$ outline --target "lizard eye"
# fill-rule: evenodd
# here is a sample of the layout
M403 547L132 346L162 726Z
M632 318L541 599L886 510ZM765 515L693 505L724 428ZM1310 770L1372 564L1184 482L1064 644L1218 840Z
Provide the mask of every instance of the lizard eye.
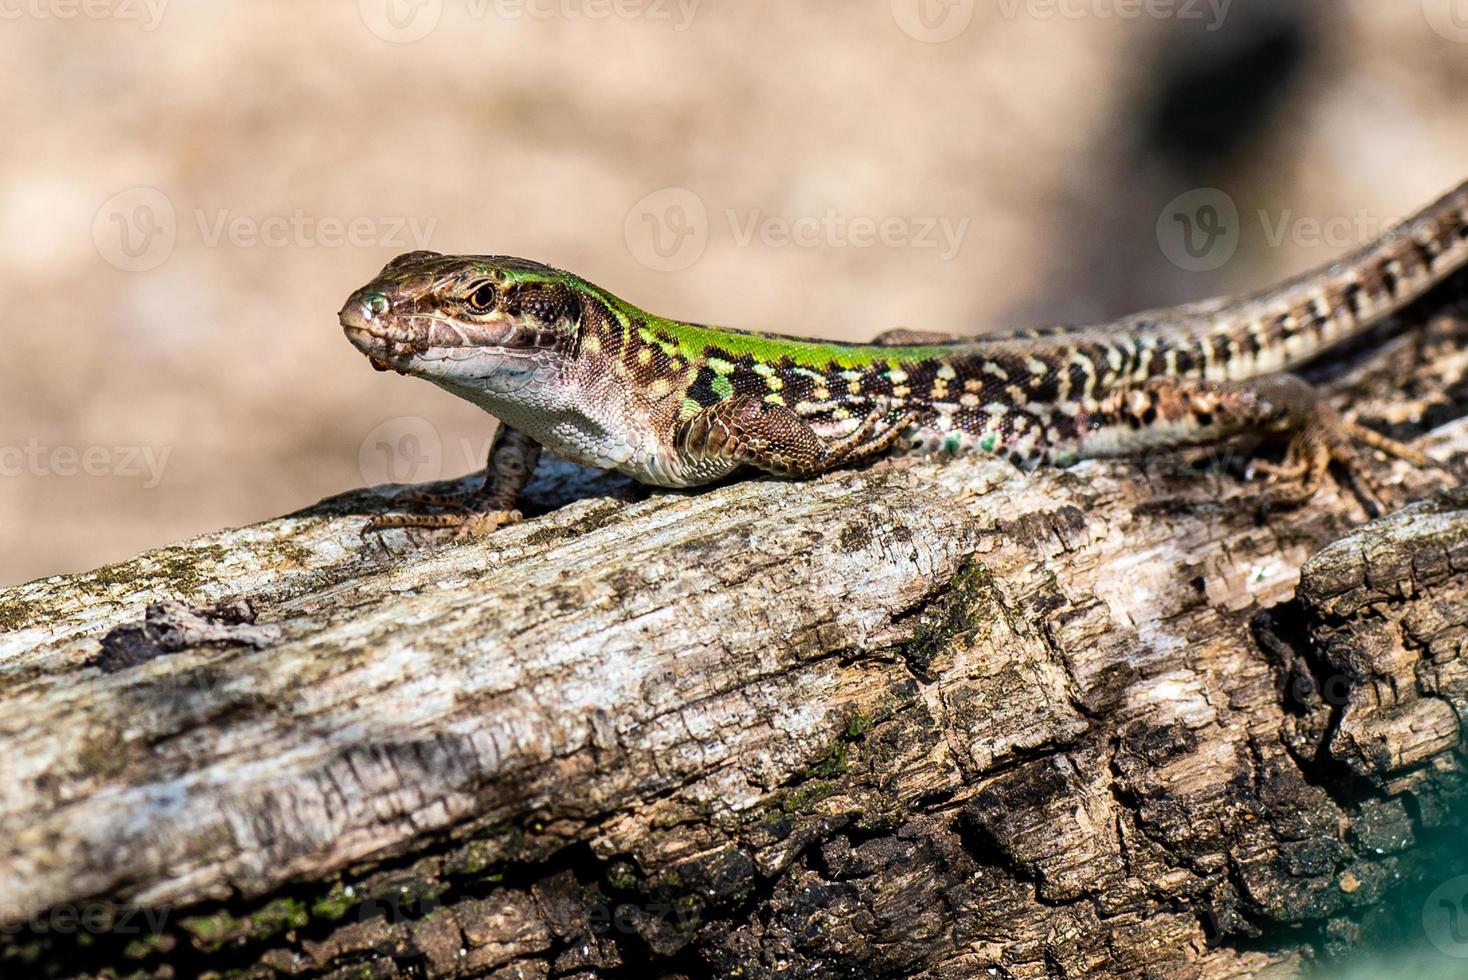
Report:
M478 314L483 314L491 312L495 309L497 298L497 288L492 284L486 283L476 288L468 297L467 303L471 311Z

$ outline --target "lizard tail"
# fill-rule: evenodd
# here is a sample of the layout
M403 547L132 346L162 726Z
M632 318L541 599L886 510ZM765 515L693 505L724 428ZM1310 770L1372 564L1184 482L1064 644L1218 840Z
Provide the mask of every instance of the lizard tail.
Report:
M1024 330L990 339L1085 338L1104 345L1119 336L1131 338L1123 354L1137 355L1139 377L1157 371L1156 359L1142 356L1145 349L1164 352L1169 375L1220 381L1238 381L1291 370L1342 343L1362 335L1468 265L1468 186L1467 182L1363 248L1320 269L1302 274L1266 290L1238 297L1221 297L1176 307L1141 312L1108 324Z
M1207 373L1214 380L1239 380L1292 369L1328 349L1364 333L1424 295L1468 263L1468 186L1467 182L1358 251L1327 266L1289 280L1269 290L1218 305L1187 326L1199 345L1212 345L1209 355L1199 359L1215 368Z

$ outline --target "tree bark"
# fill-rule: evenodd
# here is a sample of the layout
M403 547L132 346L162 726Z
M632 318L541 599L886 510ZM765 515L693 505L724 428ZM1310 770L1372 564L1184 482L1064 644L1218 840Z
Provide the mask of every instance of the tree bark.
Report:
M539 516L474 544L362 540L358 530L391 490L357 491L290 517L204 536L115 566L0 591L0 972L6 976L655 977L1253 976L1282 973L1423 927L1443 950L1420 896L1465 872L1461 720L1468 704L1468 497L1439 475L1392 468L1399 495L1423 499L1369 524L1353 496L1331 484L1305 509L1261 516L1238 449L1022 474L999 460L892 461L802 484L751 479L696 493L654 493L561 463L544 466L529 495ZM1372 424L1448 460L1468 449L1468 323L1439 296L1412 314L1417 328L1334 364L1322 378Z

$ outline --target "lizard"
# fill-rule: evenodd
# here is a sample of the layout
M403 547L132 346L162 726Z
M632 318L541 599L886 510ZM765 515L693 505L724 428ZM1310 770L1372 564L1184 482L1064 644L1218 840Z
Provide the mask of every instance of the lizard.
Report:
M1370 514L1382 511L1359 445L1427 467L1435 461L1343 416L1294 370L1368 331L1468 263L1468 189L1467 182L1377 240L1340 260L1262 291L1134 314L1108 323L1019 329L970 337L901 329L855 344L711 326L656 316L571 273L525 259L416 251L399 256L348 298L338 317L347 337L377 368L425 379L499 418L481 489L453 497L413 496L415 501L455 512L384 515L366 528L451 528L470 538L523 519L516 503L545 447L565 458L662 487L697 487L745 470L803 479L895 452L995 454L1023 468L1220 442L1250 434L1288 441L1282 462L1254 464L1265 477L1267 506L1298 506L1313 497L1333 463L1342 466Z

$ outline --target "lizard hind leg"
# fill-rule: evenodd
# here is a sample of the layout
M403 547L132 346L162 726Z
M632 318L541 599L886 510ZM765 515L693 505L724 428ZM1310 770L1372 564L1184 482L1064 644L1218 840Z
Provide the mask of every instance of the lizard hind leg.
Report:
M1188 419L1196 438L1183 438L1183 442L1199 442L1249 433L1290 438L1283 462L1253 461L1249 471L1264 474L1267 489L1263 503L1266 509L1285 509L1304 505L1317 493L1333 463L1345 472L1355 493L1373 517L1386 511L1385 496L1359 444L1425 468L1439 465L1420 452L1343 417L1312 385L1296 375L1283 373L1235 382L1216 383L1161 378L1126 396L1123 414L1151 408L1151 416Z
M1388 511L1390 494L1380 483L1359 447L1364 446L1421 468L1440 468L1440 464L1423 453L1346 418L1324 401L1317 401L1308 420L1300 427L1291 440L1283 467L1255 461L1254 470L1265 473L1269 489L1265 502L1268 508L1287 508L1303 505L1317 492L1332 463L1338 465L1348 476L1353 490L1373 518Z
M958 335L945 332L896 328L877 335L871 342L877 346L939 345L955 343L960 340Z
M1389 510L1390 493L1379 482L1361 446L1422 468L1441 468L1440 464L1421 452L1344 417L1311 386L1295 375L1279 374L1239 383L1240 387L1257 395L1262 405L1274 407L1273 428L1292 433L1282 466L1256 461L1251 468L1266 475L1265 508L1288 508L1303 505L1317 493L1333 463L1345 472L1352 489L1373 518Z
M1249 470L1264 475L1267 489L1263 503L1266 509L1297 507L1311 500L1334 463L1349 476L1352 488L1372 515L1385 511L1384 497L1358 444L1427 468L1440 465L1417 451L1343 417L1309 383L1295 375L1283 373L1240 381L1217 383L1193 379L1159 378L1115 392L1095 419L1098 432L1112 435L1096 441L1097 455L1185 445L1206 445L1249 433L1290 439L1283 462L1254 461Z

